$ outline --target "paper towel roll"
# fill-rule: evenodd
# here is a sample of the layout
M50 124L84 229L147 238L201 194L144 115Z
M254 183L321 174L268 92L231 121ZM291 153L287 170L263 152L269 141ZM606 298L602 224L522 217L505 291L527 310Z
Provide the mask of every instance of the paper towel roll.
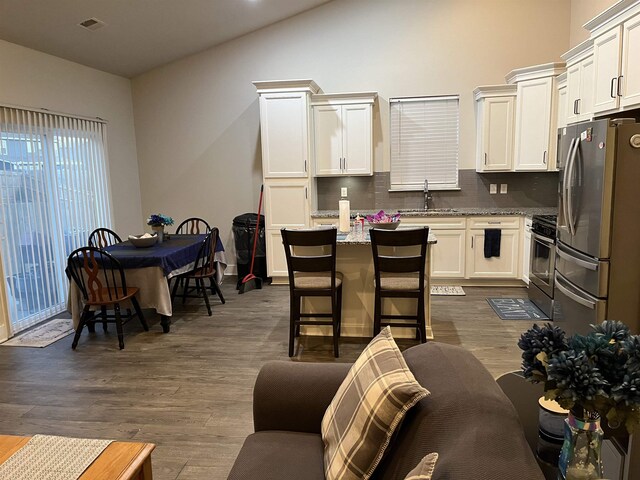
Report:
M339 200L339 230L342 232L350 232L350 204L349 200Z

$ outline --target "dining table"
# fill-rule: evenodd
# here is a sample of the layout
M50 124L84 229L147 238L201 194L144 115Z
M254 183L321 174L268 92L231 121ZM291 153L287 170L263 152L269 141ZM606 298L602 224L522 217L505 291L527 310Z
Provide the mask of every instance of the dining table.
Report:
M173 312L171 294L169 283L172 278L193 270L201 246L207 235L203 234L173 234L165 236L163 242L144 248L135 247L131 242L126 241L109 246L104 249L119 261L125 272L127 286L139 288L138 301L142 309L153 309L160 315L163 332L169 333ZM74 328L78 327L83 305L82 294L73 281L69 284L68 309L72 316ZM216 266L216 281L219 285L222 281L227 264L223 243L218 237L214 255Z

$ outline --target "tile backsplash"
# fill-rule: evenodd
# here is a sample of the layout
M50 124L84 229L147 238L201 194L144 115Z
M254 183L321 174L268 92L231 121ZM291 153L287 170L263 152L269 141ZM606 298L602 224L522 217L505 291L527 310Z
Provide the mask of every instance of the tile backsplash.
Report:
M534 172L478 173L474 170L459 170L459 191L433 191L430 208L495 207L555 207L557 203L558 172ZM390 192L390 172L378 172L369 177L335 177L317 178L317 210L337 210L340 197L340 187L347 187L352 210L391 209L422 209L424 205L424 192ZM490 184L496 184L499 192L501 184L508 184L507 194L490 194Z

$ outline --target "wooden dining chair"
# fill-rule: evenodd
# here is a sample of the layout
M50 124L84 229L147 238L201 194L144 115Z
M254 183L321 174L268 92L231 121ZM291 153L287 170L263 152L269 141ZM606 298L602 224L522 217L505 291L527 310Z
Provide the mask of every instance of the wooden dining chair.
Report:
M211 229L210 225L204 219L196 217L192 217L183 221L176 229L176 234L189 234L193 235L209 233ZM222 304L226 304L224 297L214 276L209 279L211 293L218 296Z
M106 247L119 243L122 243L122 241L118 234L111 230L107 228L97 228L89 235L88 242L88 246L103 249Z
M281 231L288 269L290 296L290 313L289 356L293 357L295 337L300 335L300 325L332 325L333 335L334 356L339 358L339 341L341 326L342 288L342 274L336 271L336 244L337 232L335 228L304 230L290 230L283 228ZM331 312L325 313L301 313L301 303L302 297L324 297L330 297L331 305ZM319 253L313 256L307 251L297 254L295 249L299 247L304 248L311 247ZM332 320L302 320L307 318L329 318Z
M67 274L80 290L84 304L82 314L72 344L74 351L77 346L82 330L86 324L90 332L95 332L95 322L106 322L115 323L117 332L120 350L124 348L123 320L120 305L129 299L135 310L135 315L127 311L125 322L137 315L145 331L149 330L148 326L136 297L139 291L138 287L127 287L124 270L117 259L105 251L95 247L82 247L70 253L67 263ZM112 309L114 313L113 318L106 315L106 309Z
M214 227L209 232L200 247L194 266L193 270L180 275L174 284L172 292L172 301L175 298L180 281L184 281L184 286L182 296L183 303L185 303L187 297L194 298L203 298L210 317L212 313L205 280L213 281L217 288L215 277L216 272L215 265L215 249L219 233L218 227ZM189 286L190 280L194 280L196 285L191 291L195 290L197 294L193 295L189 294Z
M210 225L204 219L196 217L192 217L187 219L180 223L176 230L176 234L188 234L192 235L203 234L207 234L211 229Z
M425 304L425 282L426 256L429 232L428 226L421 228L391 231L373 228L370 233L375 275L375 296L373 337L377 335L383 326L416 328L416 339L426 343ZM413 298L417 300L416 315L383 314L383 298Z

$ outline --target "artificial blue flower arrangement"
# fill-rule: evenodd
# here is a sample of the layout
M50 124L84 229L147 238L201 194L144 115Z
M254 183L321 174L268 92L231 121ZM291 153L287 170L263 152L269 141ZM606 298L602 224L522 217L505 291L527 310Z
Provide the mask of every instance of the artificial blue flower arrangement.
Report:
M173 225L174 221L171 217L161 214L151 214L147 220L147 224L153 227L168 226Z
M544 382L545 398L556 401L567 410L582 410L596 413L607 420L611 427L616 428L624 423L630 433L640 425L640 335L631 335L627 326L617 321L606 321L599 325L591 325L593 331L586 335L574 335L568 338L562 330L550 324L542 326L535 325L521 336L518 345L522 350L522 366L524 378L534 383Z

